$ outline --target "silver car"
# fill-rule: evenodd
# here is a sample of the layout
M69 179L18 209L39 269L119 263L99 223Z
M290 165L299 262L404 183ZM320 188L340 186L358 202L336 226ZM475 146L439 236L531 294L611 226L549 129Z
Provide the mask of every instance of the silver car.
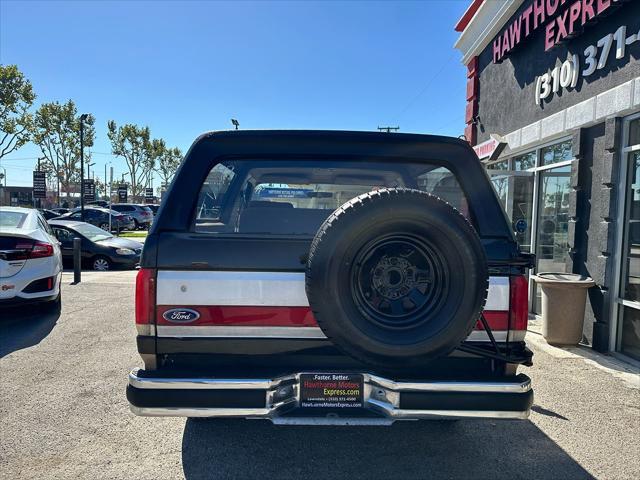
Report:
M111 208L123 214L131 216L135 223L135 230L139 229L148 230L153 220L153 211L148 207L144 205L125 203L121 203L117 204L112 204Z
M0 307L19 304L48 302L53 308L60 308L60 289L62 266L62 258L59 243L48 224L37 210L17 207L0 207Z

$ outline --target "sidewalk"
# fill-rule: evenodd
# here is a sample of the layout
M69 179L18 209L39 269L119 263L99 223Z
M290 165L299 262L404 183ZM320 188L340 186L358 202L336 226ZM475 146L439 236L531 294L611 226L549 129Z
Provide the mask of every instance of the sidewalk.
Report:
M543 350L554 358L581 359L586 363L602 370L629 383L631 387L640 388L640 368L633 364L617 357L600 353L595 351L589 347L584 346L566 347L556 347L548 344L542 336L542 321L540 318L530 317L528 324L528 332L526 338L527 343L531 345L535 345L538 349Z
M640 456L638 450L640 443L637 434L640 429L640 370L633 365L608 355L599 354L586 347L572 347L560 348L548 345L540 333L540 322L532 321L525 340L534 353L534 367L520 370L531 377L535 395L530 420L589 473L597 478L640 478Z

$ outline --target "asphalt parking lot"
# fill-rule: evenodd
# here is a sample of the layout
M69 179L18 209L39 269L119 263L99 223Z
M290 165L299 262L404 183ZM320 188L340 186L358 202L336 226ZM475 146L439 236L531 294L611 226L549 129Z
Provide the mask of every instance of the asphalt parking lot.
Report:
M529 370L537 396L530 421L511 422L479 421L398 423L390 427L277 427L263 421L189 420L178 418L141 418L130 414L124 393L129 369L140 364L136 351L133 314L134 272L86 272L80 285L70 285L72 276L64 274L62 315L43 315L31 310L0 312L0 478L137 478L141 479L250 478L379 478L630 479L639 478L640 385L637 369L578 349L563 350L547 347L539 337L531 335L535 366Z

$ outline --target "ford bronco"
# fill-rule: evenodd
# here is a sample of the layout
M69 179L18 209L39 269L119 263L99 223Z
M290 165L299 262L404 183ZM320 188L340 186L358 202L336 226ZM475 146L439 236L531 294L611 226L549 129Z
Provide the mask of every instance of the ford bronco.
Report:
M524 343L528 314L527 268L531 268L532 256L520 252L506 217L480 161L465 141L440 136L359 132L301 131L230 131L204 134L193 143L167 192L146 241L136 284L137 346L145 367L130 372L127 396L134 414L152 416L265 418L277 424L388 424L402 419L527 418L534 397L529 378L516 370L531 363L532 354Z

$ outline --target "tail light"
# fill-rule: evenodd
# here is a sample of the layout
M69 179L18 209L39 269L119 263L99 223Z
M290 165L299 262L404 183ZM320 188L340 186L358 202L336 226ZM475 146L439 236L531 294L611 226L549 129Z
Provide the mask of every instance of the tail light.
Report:
M518 330L523 331L527 329L528 323L528 281L525 275L510 277L510 330Z
M155 322L156 292L156 269L141 268L138 272L136 279L135 317L136 325L139 334L148 335L152 334L152 326Z
M10 244L8 250L4 251L3 258L6 260L25 260L33 258L43 258L53 256L54 252L53 245L46 242L27 240L18 240L11 246Z
M53 245L45 242L35 242L29 255L29 258L41 258L53 256L54 252Z

